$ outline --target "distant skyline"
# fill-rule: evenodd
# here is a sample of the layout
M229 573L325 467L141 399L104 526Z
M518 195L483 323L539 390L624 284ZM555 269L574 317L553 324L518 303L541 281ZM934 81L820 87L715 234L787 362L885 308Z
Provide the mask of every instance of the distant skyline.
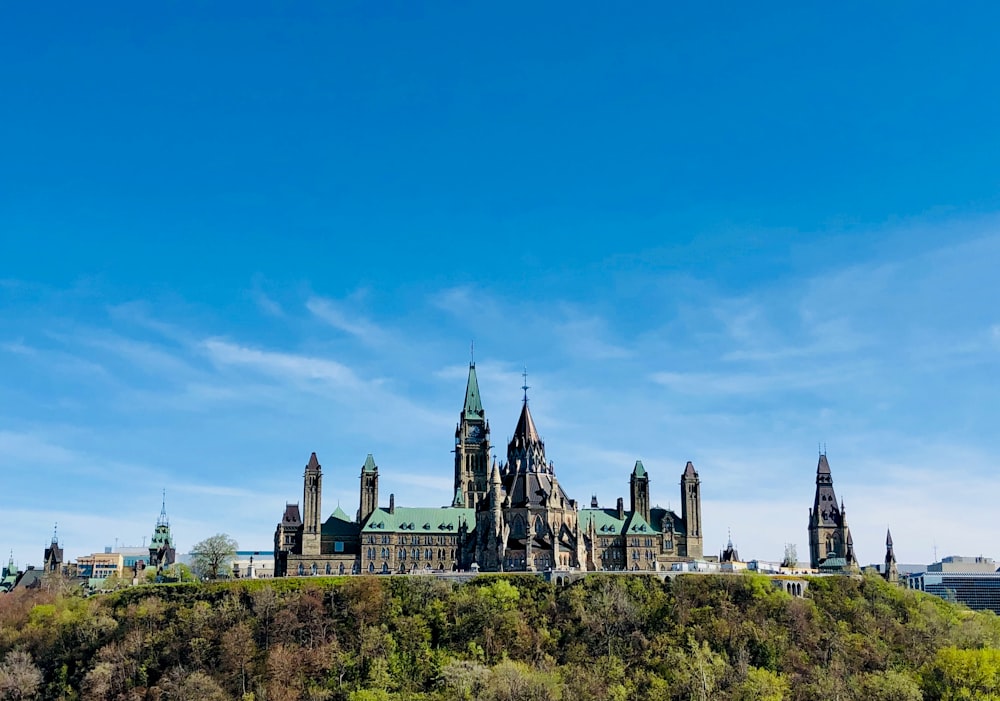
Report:
M994 524L1000 355L1000 68L995 59L996 5L846 5L828 13L796 4L770 8L565 5L478 7L306 3L299 6L85 6L5 7L0 45L0 433L0 556L39 566L55 521L68 558L151 537L163 491L179 553L220 530L235 537L242 550L269 549L285 501L301 501L301 471L314 450L324 468L323 512L357 510L358 474L368 452L379 463L381 501L413 506L446 505L452 499L452 446L473 339L483 402L500 458L518 417L525 366L533 415L564 489L583 504L628 498L628 474L638 458L650 472L652 502L678 508L678 477L689 459L701 473L706 554L723 549L729 529L742 556L779 560L788 541L805 560L818 446L825 445L862 565L881 561L889 526L899 562L931 563L934 553L999 557Z

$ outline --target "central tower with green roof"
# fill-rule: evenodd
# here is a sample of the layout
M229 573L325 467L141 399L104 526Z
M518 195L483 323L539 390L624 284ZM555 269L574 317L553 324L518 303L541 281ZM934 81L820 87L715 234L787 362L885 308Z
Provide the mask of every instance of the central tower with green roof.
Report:
M456 505L468 508L476 508L477 504L487 496L489 469L490 444L489 439L490 430L482 404L476 371L475 362L470 362L465 399L455 434L455 485ZM460 495L465 504L457 504Z

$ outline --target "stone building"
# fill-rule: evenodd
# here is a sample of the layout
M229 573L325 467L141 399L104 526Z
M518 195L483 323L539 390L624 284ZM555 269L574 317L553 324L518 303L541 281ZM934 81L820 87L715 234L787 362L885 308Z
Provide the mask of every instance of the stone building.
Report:
M161 511L155 526L148 550L149 554L148 564L159 572L173 564L176 559L176 551L172 538L169 521L165 507L165 490L161 506Z
M887 527L886 546L886 552L884 560L884 568L882 574L888 583L899 584L899 572L893 547L893 543L890 530Z
M855 556L852 537L847 522L846 510L842 501L838 504L833 485L832 473L825 452L820 454L817 470L814 504L809 513L810 567L826 572L851 572L858 571L858 564Z
M600 508L595 497L585 509L562 488L531 415L526 386L521 411L504 461L491 460L490 428L481 399L474 362L469 368L465 399L455 431L454 470L454 495L448 507L396 507L394 495L389 495L388 507L380 506L378 489L379 467L370 453L360 469L359 509L354 520L339 507L321 523L322 466L313 452L303 473L303 510L289 502L275 532L275 576L468 570L497 571L544 571L550 569L606 570L661 570L673 562L703 557L700 477L690 461L680 476L681 514L651 505L648 473L640 460L636 462L630 478L629 510L620 497L615 508Z

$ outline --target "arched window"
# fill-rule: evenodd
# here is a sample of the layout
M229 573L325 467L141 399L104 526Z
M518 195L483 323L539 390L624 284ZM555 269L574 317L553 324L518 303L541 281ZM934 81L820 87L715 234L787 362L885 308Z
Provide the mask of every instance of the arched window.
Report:
M325 574L329 576L332 572L332 568L330 563L327 563L325 569Z
M368 568L368 569L370 573L374 573L375 569L374 563L372 562L370 562Z
M345 573L345 568L343 563L340 563L339 568L339 575L344 575Z
M318 574L318 567L316 563L313 563L310 568L311 574L312 575L314 576Z
M305 569L304 564L300 563L299 562L298 569L298 575L300 576L304 576L305 574Z
M383 562L382 569L383 570L381 570L383 574L387 574L389 571L389 567L387 562Z
M521 515L517 513L514 517L511 523L511 534L517 538L524 537L525 533L525 522Z
M540 516L536 516L534 523L534 528L536 535L540 536L544 536L546 532L545 525Z

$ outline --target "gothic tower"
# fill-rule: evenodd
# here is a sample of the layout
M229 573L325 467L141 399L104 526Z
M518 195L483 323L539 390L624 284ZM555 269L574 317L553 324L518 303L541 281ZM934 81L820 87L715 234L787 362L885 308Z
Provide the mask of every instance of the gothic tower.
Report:
M164 489L160 515L155 526L153 535L150 542L149 551L150 555L149 564L158 571L167 566L174 564L176 553L172 539L169 522L165 507L165 491Z
M304 495L303 499L304 511L302 545L302 554L317 556L321 554L321 501L322 471L315 452L312 452L304 473Z
M703 546L700 483L700 478L691 461L688 461L681 478L682 514L686 536L686 556L690 558L703 558Z
M641 461L637 460L630 478L630 500L632 512L641 514L646 523L650 523L649 479L647 474Z
M455 433L455 485L456 503L460 494L466 508L476 508L480 500L487 496L490 446L489 439L490 428L482 405L475 366L473 361L470 365L464 404Z
M369 453L361 470L360 481L360 504L358 520L359 525L363 526L368 517L378 508L378 468L374 461L372 454Z
M891 532L887 528L886 547L883 576L887 582L894 584L898 584L899 580L899 576L896 559L894 552Z
M61 572L63 561L63 548L60 547L57 535L57 525L54 530L50 546L44 549L44 570L47 572Z
M820 453L817 469L814 504L809 513L810 567L817 568L826 560L832 558L843 558L847 567L855 563L852 541L843 504L838 507L830 467L825 453Z

